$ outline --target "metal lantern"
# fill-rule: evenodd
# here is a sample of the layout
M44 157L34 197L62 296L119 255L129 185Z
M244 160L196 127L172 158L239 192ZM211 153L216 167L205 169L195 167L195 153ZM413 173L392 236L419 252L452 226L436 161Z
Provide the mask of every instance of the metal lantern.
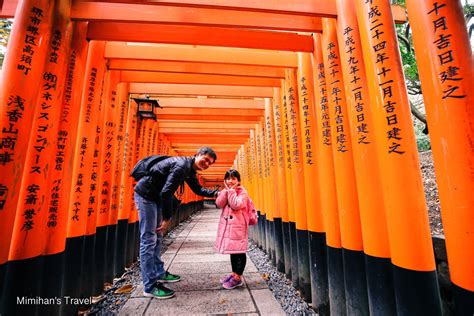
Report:
M155 108L160 108L160 106L157 100L153 99L151 99L147 96L146 98L133 98L134 101L137 102L138 108L138 116L143 119L147 119L150 118L156 120Z

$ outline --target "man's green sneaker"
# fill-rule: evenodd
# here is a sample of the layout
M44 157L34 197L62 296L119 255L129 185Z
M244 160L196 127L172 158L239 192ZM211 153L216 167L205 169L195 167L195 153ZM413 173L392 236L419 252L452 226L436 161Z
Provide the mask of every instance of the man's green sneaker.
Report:
M172 283L177 282L181 280L181 277L178 275L172 274L167 271L165 271L165 273L158 281L158 282L165 283Z
M157 284L151 291L150 293L145 292L143 293L145 297L151 297L159 299L166 299L171 298L175 296L175 292L171 289L168 288L161 284Z

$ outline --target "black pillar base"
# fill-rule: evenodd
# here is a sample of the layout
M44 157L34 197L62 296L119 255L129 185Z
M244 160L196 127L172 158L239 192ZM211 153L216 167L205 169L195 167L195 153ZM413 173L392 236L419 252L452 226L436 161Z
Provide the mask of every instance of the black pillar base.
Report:
M80 294L82 286L82 281L85 246L85 236L80 236L66 239L64 267L63 284L62 296L68 296L72 298L80 298ZM61 304L61 314L66 315L75 314L79 307L71 304Z
M38 257L15 261L9 261L6 265L6 269L4 283L0 286L3 286L2 296L0 302L0 315L26 315L35 314L38 309L38 304L35 304L34 300L30 300L37 298L41 293L41 289L43 262L43 257L39 256Z
M290 224L289 222L282 222L282 232L284 244L283 243L284 249L284 260L285 272L286 276L290 279L292 278L291 251L291 247Z
M474 315L474 291L469 291L458 286L452 283L453 287L453 295L455 307L454 308L455 315Z
M342 255L342 248L334 248L327 245L327 256L328 278L329 295L330 307L330 315L346 315L346 302L345 298L344 277L344 271Z
M95 234L86 236L85 237L85 243L83 259L83 272L81 275L81 290L80 297L85 298L89 297L94 294L95 284L97 281L96 274L95 245Z
M296 288L300 289L299 282L298 284L299 273L298 269L299 269L298 257L297 244L296 225L295 222L290 222L289 225L290 229L290 233L291 263L292 276L291 277L292 281L292 285Z
M328 279L327 262L326 239L325 233L309 232L310 263L311 282L312 304L313 309L320 315L323 316L329 315L329 296Z
M105 279L106 259L105 255L106 251L107 231L107 226L103 226L101 227L97 227L96 232L95 258L96 272L96 280L94 288L94 295L98 295L103 291L104 287Z
M392 270L392 265L389 258L382 258L371 256L366 254L365 259L367 279L368 289L369 307L371 315L380 315L395 316L397 312L394 290Z
M114 275L117 276L123 274L125 267L126 263L127 245L126 241L127 237L128 219L118 220L117 227L117 231L115 243L114 256L115 260L114 261Z
M311 294L310 265L309 267L309 236L307 230L300 230L296 229L297 243L297 256L299 264L298 265L298 275L299 273L298 283L301 289L302 296L306 301L311 302L312 297Z
M43 275L42 287L40 297L47 298L62 298L62 281L64 274L64 268L65 252L60 252L62 253L52 255L44 256ZM60 312L61 304L42 304L39 309L39 315L58 315Z
M126 243L127 241L126 254L126 267L130 267L132 263L137 259L135 258L134 257L134 251L135 245L134 247L135 239L135 234L139 234L135 230L135 224L133 223L127 223L127 238Z
M274 227L275 249L275 257L276 265L275 265L278 271L283 273L285 272L284 253L284 242L282 226L282 219L280 218L274 218Z
M113 283L113 278L115 277L114 272L114 252L116 235L117 229L117 225L111 225L107 226L107 238L105 255L106 257L105 280L105 281L109 283Z
M441 308L440 293L437 278L436 271L417 271L405 269L392 264L393 270L393 276L396 300L397 304L397 315L427 315L438 316L442 315Z
M348 315L369 315L368 297L367 290L367 281L365 271L365 254L361 251L356 251L345 249L343 249L344 278L345 284L346 309Z

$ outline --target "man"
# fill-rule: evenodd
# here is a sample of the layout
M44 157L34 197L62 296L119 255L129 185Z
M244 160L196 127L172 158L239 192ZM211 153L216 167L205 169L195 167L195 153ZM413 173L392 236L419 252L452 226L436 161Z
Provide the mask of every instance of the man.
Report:
M139 216L140 238L140 264L144 287L144 296L162 299L170 298L175 295L174 291L164 286L163 283L180 281L181 277L164 270L164 264L161 258L161 248L162 234L169 226L173 208L173 195L181 184L185 181L195 194L211 198L217 194L217 190L209 190L201 187L196 176L196 170L204 170L214 163L217 157L215 152L210 147L201 147L193 157L173 157L167 158L153 165L144 177L139 180L135 187L134 197Z

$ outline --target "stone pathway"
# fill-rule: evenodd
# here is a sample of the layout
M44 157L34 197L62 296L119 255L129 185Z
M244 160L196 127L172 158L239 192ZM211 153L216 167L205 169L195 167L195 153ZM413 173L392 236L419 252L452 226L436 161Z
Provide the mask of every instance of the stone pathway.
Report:
M244 286L231 290L227 290L221 287L219 280L222 275L231 271L229 255L223 255L216 253L213 249L220 213L220 209L204 209L187 227L183 229L162 256L166 267L171 272L181 275L182 281L166 285L176 291L176 297L164 300L143 297L143 286L139 285L133 292L130 298L120 311L119 315L188 315L211 314L285 315L279 304L273 296L266 283L261 277L252 261L248 258L246 268L244 272Z

